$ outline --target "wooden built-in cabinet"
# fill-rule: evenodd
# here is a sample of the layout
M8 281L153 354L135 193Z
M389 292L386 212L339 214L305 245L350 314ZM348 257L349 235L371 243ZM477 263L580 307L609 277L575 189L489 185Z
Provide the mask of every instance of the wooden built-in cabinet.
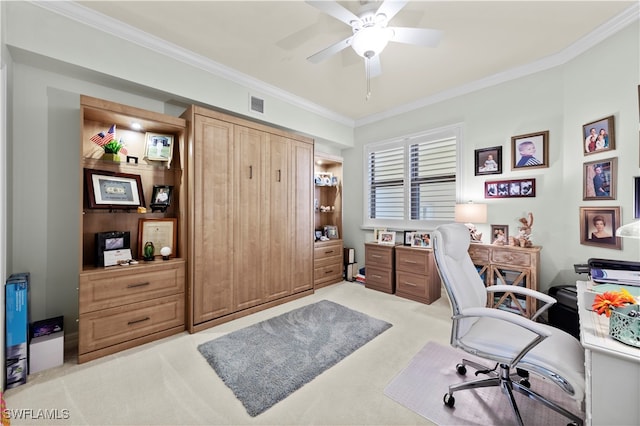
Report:
M188 162L189 190L189 237L191 256L188 263L189 286L188 327L191 333L313 292L313 182L313 140L219 112L193 105L183 115L191 127Z
M394 245L386 245L374 242L370 243L365 243L365 287L391 294L395 293L395 256Z
M432 249L420 248L415 248L397 245L395 247L396 295L423 303L430 304L441 297L441 282L436 265Z
M337 283L343 281L344 269L343 259L342 222L342 158L326 154L316 153L314 159L314 224L316 233L332 239L325 241L316 238L314 255L314 287L318 288ZM334 227L336 233L327 232L328 227Z
M538 280L540 260L540 252L543 247L537 246L524 248L513 246L504 246L485 244L471 244L468 250L471 258L484 282L488 286L499 284L504 285L513 285L538 290ZM494 298L488 300L488 306L511 311L530 318L535 314L537 307L535 299L529 297L517 296L509 291L505 293L496 293Z
M81 95L80 103L81 143L81 169L94 169L105 175L120 173L139 176L143 192L143 206L149 207L154 185L168 185L173 187L171 205L163 212L137 213L137 207L109 208L90 208L84 173L80 169L81 213L80 225L79 320L78 362L84 362L185 330L185 259L187 255L186 232L186 185L184 171L184 146L187 129L184 119ZM176 219L178 237L170 260L164 262L159 255L160 247L156 247L156 260L147 262L138 259L139 248L146 242L138 241L139 219ZM137 265L101 267L96 265L96 232L129 231L131 256L141 262ZM103 149L90 140L99 132L106 132L112 125L116 125L116 139L122 139L130 157L137 157L137 163L128 161L123 153L119 161L102 159ZM172 162L148 160L145 154L147 132L172 136ZM132 123L140 124L140 131L133 128Z

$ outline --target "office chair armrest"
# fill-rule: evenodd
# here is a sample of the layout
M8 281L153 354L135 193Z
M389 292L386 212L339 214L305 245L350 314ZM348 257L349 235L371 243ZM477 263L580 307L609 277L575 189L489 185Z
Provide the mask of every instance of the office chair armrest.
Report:
M459 316L454 316L454 319L465 317L488 317L512 323L524 328L536 334L542 338L549 337L552 333L549 329L525 317L509 312L497 309L482 307L475 307L473 308L467 308L463 310Z
M510 292L527 296L534 298L544 303L544 304L537 309L536 312L531 319L534 320L558 301L556 299L548 295L535 290L530 289L513 285L493 285L486 288L487 292Z

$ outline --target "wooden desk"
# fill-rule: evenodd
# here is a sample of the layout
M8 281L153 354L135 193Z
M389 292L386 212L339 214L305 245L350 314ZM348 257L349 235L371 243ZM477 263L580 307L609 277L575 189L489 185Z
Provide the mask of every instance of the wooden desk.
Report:
M588 310L585 301L585 290L591 288L591 282L577 281L578 295L578 305L580 324L580 340L585 350L586 410L586 425L607 426L640 425L640 349L617 341L609 336L609 319L603 315L598 315Z

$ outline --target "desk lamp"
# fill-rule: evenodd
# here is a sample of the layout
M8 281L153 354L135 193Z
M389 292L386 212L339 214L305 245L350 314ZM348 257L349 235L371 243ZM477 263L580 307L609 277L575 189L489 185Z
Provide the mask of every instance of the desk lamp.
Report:
M458 222L464 223L470 231L471 242L482 243L482 233L478 233L474 223L486 223L487 219L487 204L477 204L470 201L467 203L455 205L455 221Z

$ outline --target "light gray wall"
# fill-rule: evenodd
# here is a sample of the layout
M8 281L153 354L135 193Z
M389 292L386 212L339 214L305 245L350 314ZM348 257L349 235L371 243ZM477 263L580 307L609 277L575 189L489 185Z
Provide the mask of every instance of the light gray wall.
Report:
M535 216L532 237L534 244L543 246L540 288L545 291L550 285L573 283L581 276L573 274L573 264L586 262L590 257L640 261L640 240L624 240L622 251L580 245L579 207L621 206L623 224L633 220L632 176L639 176L638 99L637 87L640 82L639 53L639 27L637 22L562 66L432 105L415 111L357 128L355 147L343 150L344 164L344 215L343 220L345 245L356 249L357 261L364 262L364 242L373 239L371 230L363 229L363 146L367 143L392 138L459 122L464 122L463 144L460 153L462 164L462 191L458 201L471 200L488 203L488 224L478 225L487 243L491 224L509 225L509 235L517 234L518 219L530 211ZM611 157L618 157L617 199L604 201L582 201L583 163ZM511 136L549 130L549 168L511 171ZM610 115L615 117L616 150L585 157L583 151L582 125ZM536 178L536 197L485 200L483 193L485 180L517 179ZM503 171L502 175L474 176L474 150L493 146L503 146Z

